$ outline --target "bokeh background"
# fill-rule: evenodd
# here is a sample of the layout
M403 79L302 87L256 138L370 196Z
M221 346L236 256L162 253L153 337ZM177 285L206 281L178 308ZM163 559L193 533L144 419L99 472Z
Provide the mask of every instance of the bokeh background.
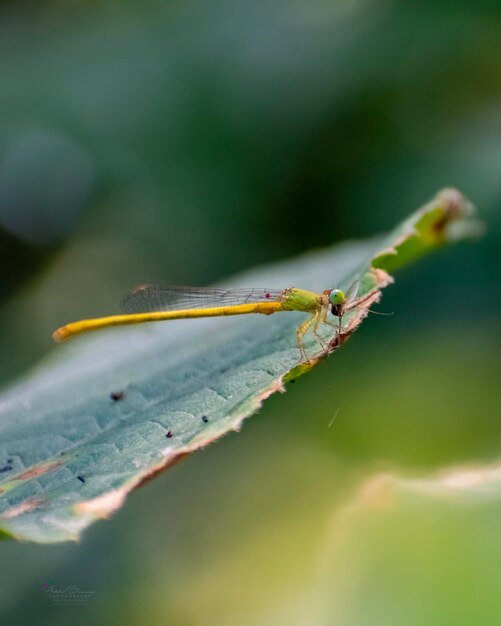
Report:
M397 284L385 292L381 308L395 315L370 318L344 350L280 396L271 398L240 432L189 458L132 495L118 515L89 529L79 544L44 546L3 542L0 548L0 624L167 624L185 626L289 624L383 625L396 624L492 624L501 609L501 503L495 488L483 501L407 495L388 511L360 503L360 487L382 472L429 478L450 465L497 463L501 449L499 339L501 210L501 11L497 2L400 2L389 0L235 0L130 2L2 2L0 14L0 381L6 386L52 350L51 331L68 320L115 312L121 295L137 282L206 284L244 269L332 243L388 230L444 186L456 186L472 199L489 229L483 241L442 251L397 274ZM48 582L94 592L88 606L54 606L43 589Z

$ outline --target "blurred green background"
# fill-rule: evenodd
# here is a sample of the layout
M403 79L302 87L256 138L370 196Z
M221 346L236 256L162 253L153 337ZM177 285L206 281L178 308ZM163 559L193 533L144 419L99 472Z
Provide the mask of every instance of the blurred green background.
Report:
M501 446L499 340L501 210L501 10L495 2L419 2L343 0L218 0L210 2L3 2L0 6L0 381L6 385L52 350L51 330L68 320L114 312L121 295L137 282L206 284L247 268L341 240L368 236L391 228L445 185L459 187L479 208L489 232L479 244L462 244L426 259L397 275L397 284L385 292L381 308L395 315L369 319L345 349L279 397L272 397L242 431L184 461L132 495L124 508L109 521L92 526L79 545L42 546L4 542L0 548L0 624L55 625L73 623L206 625L319 624L493 624L501 609L501 526L499 497L458 503L416 497L381 515L370 508L340 532L337 521L367 478L387 470L404 476L427 475L453 464L497 462ZM47 582L94 592L88 606L55 606L43 589Z

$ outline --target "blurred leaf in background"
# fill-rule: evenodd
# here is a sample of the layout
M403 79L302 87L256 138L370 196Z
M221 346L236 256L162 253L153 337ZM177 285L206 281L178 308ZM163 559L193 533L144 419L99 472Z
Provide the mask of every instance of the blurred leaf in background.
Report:
M0 283L0 380L11 380L51 348L50 332L65 320L108 313L127 289L137 282L204 284L248 267L328 243L334 232L340 240L384 231L442 186L457 186L477 204L490 230L479 246L464 246L409 269L383 301L392 318L370 319L348 350L282 397L273 399L240 437L231 437L139 491L113 522L96 526L78 546L36 547L3 543L0 604L1 623L53 624L105 619L107 623L239 624L292 623L304 590L318 577L318 559L337 503L351 501L357 483L387 466L410 473L467 461L488 462L499 457L499 289L501 98L501 11L495 2L424 3L272 0L162 3L151 0L141 3L2 3L0 10ZM446 522L429 525L430 558L423 569L410 549L413 525L406 514L387 522L376 547L370 536L352 559L362 567L372 556L381 566L367 571L336 623L365 623L355 606L370 584L393 584L383 569L388 553L397 573L402 562L412 571L437 571L422 593L381 595L383 610L397 597L404 607L399 613L380 612L386 623L420 613L427 590L465 607L463 624L479 604L460 587L451 587L440 547L445 527L460 570L474 563L480 576L493 580L499 575L487 550L475 549L475 534L498 527L497 505L480 509L476 503L467 525L456 508L444 513ZM96 591L86 610L52 606L42 586L49 580ZM498 614L497 590L487 585L477 623L492 623ZM461 624L457 611L436 611L420 623ZM354 545L369 530L353 528ZM339 562L341 576L351 552ZM338 406L340 411L331 428L327 427Z

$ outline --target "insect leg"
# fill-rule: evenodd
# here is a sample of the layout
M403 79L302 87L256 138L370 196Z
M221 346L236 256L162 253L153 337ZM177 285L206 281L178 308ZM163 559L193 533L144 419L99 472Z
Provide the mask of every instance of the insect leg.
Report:
M302 339L317 316L317 314L313 314L308 320L303 323L297 328L296 333L297 342L300 353L302 359L306 360L306 353L302 344Z
M326 345L322 338L317 331L318 331L318 327L321 322L325 322L327 307L322 307L322 309L319 309L315 315L314 320L313 333L320 344L325 351Z
M327 319L329 308L327 305L322 311L321 316L321 322L326 324L337 328L338 325L328 320Z

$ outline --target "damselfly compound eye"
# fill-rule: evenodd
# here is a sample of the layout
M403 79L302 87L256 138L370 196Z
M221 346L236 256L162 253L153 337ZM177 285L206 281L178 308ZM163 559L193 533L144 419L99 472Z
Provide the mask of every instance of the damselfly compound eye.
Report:
M343 291L339 289L333 289L329 295L329 299L330 303L334 305L338 305L343 304L343 303L345 299L345 295Z

